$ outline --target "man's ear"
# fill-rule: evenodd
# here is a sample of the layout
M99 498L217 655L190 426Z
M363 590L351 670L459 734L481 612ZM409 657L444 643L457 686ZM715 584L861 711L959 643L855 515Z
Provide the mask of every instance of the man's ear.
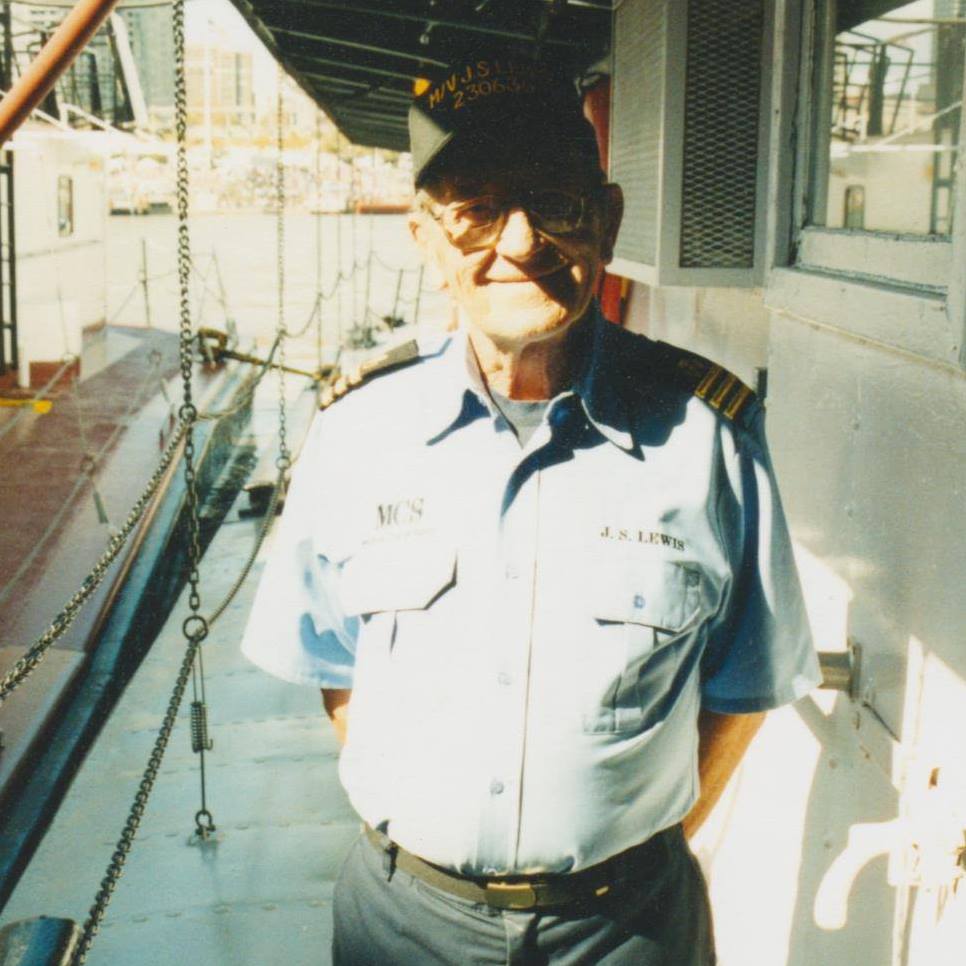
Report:
M408 226L411 236L422 254L424 246L421 235L424 226L420 212L415 209L411 209L408 215Z
M605 199L604 206L604 224L601 242L602 260L604 264L608 264L612 260L617 236L622 220L624 208L623 192L619 185L612 182L604 186Z

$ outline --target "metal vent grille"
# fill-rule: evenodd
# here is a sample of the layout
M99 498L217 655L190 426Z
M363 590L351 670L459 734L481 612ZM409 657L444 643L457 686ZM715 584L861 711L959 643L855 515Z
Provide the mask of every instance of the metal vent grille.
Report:
M750 268L754 265L764 5L759 1L736 4L731 0L692 0L688 3L686 101L683 159L680 266L695 268Z
M662 119L665 34L663 4L647 0L626 0L616 11L614 22L614 74L612 132L618 132L611 145L611 178L623 187L625 194L625 215L614 252L618 257L648 264L655 264L658 247Z

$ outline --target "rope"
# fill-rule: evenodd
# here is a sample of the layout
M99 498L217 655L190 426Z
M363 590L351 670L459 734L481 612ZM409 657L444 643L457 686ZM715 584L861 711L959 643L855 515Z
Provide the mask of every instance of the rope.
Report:
M81 466L82 470L89 480L99 521L110 528L110 521L102 498L96 483L95 472L101 454L92 454L86 427L86 421L83 414L83 404L79 388L80 380L78 371L71 382L71 388L79 437L83 454ZM66 342L66 324L62 317L62 324L65 329L65 344ZM61 300L61 293L58 285L58 299ZM127 415L134 411L129 407ZM149 380L154 381L150 375ZM137 398L141 395L139 391Z
M198 269L192 268L200 279L200 284L201 290L198 296L198 300L194 315L200 324L204 317L204 308L208 293L208 274L210 270L210 260L203 273Z
M284 488L286 469L281 469L279 473L268 504L263 521L256 536L254 545L240 573L227 594L207 618L209 628L215 623L230 605L248 577L266 537L276 513L279 498Z
M137 291L141 284L140 281L134 284L120 305L107 321L106 325L111 325L117 320L121 313L131 300Z
M202 319L202 311L206 299L210 291L208 284L208 274L213 267L216 273L220 291L211 293L224 311L226 322L231 316L231 312L221 278L216 254L213 250L209 255L208 267L203 277L189 254L189 262L191 270L200 280L202 287L199 306L196 315L199 325Z

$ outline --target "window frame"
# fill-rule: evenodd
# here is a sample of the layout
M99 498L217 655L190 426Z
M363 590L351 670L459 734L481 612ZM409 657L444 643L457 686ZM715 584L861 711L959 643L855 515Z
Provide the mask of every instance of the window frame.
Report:
M831 70L838 0L784 0L780 3L785 55L791 58L785 69L773 144L785 145L789 158L772 157L776 179L770 262L773 268L766 283L765 303L776 309L807 314L816 312L815 299L803 297L808 284L790 284L786 272L894 293L920 298L920 318L936 320L936 301L943 306L941 329L922 339L900 340L900 347L922 354L924 344L936 347L923 353L943 362L966 366L966 119L960 123L958 160L954 196L955 213L950 236L919 235L854 228L830 228L812 223L810 216L824 192L828 164L832 100ZM870 337L868 319L857 320L844 307L855 303L851 298L826 306L819 321ZM878 295L870 292L870 302L878 302ZM895 344L893 338L884 335L883 341ZM966 56L962 69L966 79Z
M57 205L57 229L59 238L70 238L76 234L76 212L74 186L74 180L71 175L62 173L57 175L57 187L56 191Z
M803 114L808 126L803 128L804 164L799 166L795 206L798 229L795 249L796 261L805 255L802 267L849 274L891 278L899 284L922 284L931 289L947 287L956 225L949 236L924 235L856 228L828 227L817 219L825 211L828 182L832 104L832 79L838 0L805 0L807 29L803 33L802 62L805 74L800 90L809 102ZM904 268L910 258L923 265L920 277L906 278ZM875 272L868 273L864 259L872 247L880 259ZM962 205L957 204L960 220L964 217ZM960 149L963 142L963 123L960 127Z

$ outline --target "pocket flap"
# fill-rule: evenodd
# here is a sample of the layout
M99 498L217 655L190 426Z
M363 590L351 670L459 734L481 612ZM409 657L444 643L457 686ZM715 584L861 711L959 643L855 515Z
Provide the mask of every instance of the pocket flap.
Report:
M343 562L340 580L340 596L346 615L359 615L387 611L423 609L455 581L456 555L454 548L429 539L369 543Z
M668 631L680 631L695 617L700 605L700 573L696 568L673 562L657 561L649 562L627 561L622 565L609 565L597 567L590 583L592 616L603 621L639 623Z

